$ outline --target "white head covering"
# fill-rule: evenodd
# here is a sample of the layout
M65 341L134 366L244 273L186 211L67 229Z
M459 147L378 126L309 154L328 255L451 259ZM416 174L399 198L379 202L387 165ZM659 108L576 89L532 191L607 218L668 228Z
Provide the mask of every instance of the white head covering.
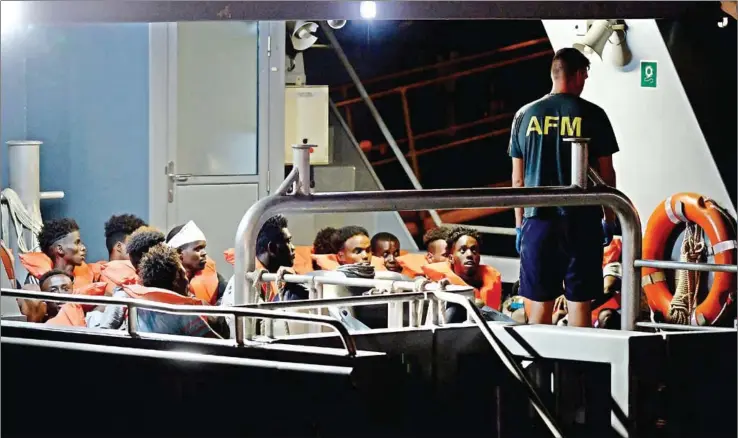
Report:
M621 263L617 262L613 262L606 265L603 269L603 277L609 276L613 276L617 278L622 278L622 267Z
M188 221L182 228L167 244L169 246L173 248L180 248L188 244L198 241L206 241L205 235L193 221Z

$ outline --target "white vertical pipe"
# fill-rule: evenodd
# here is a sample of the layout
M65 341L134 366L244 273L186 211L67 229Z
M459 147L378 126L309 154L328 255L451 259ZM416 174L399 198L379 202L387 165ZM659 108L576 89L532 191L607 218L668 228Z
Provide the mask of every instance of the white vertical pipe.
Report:
M40 207L40 151L41 141L8 141L9 177L9 187L17 193L25 208L34 219L41 220Z
M310 148L317 147L316 145L302 144L296 144L292 146L293 152L293 158L295 167L298 169L298 176L299 186L297 192L303 195L311 195L310 164Z
M571 185L582 188L587 188L589 167L588 162L588 146L589 138L567 138L563 141L572 143L571 162Z
M12 190L16 192L28 214L36 221L41 221L40 202L40 151L41 141L8 141L9 186ZM20 254L15 226L10 227L9 245L14 254ZM16 262L16 277L19 281L23 282L27 274L26 270L20 264ZM29 232L24 235L25 247L31 251L34 247L34 236Z

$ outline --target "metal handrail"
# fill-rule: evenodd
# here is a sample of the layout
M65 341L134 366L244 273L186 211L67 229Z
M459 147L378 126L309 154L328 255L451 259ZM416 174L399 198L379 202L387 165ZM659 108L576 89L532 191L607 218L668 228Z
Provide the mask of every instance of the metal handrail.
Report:
M548 410L532 384L516 361L512 354L505 347L495 336L484 318L478 308L471 303L468 299L454 294L438 290L432 293L440 300L457 304L462 306L466 309L468 317L470 317L480 330L507 369L510 371L514 378L523 385L532 404L555 438L563 438L563 433L560 427L556 423L553 416Z
M481 233L502 235L515 236L517 232L516 231L515 227L501 227L485 226L468 224L464 224L444 223L445 226L461 226L479 231Z
M636 327L665 330L684 331L694 331L717 332L735 332L737 328L707 326L685 325L665 323L643 322L638 322Z
M402 309L393 309L392 304L402 302L410 302L411 314L415 309L415 302L427 298L429 293L440 288L438 284L426 280L418 281L366 278L356 278L300 275L292 274L279 275L262 271L247 273L248 278L253 282L274 281L282 281L308 285L310 292L308 300L299 300L282 301L275 303L259 303L246 305L242 307L280 309L291 308L318 309L337 306L356 306L389 304L388 310L392 316L387 315L390 320L402 316L396 312ZM368 288L381 292L370 296L360 296L325 299L317 292L325 285L335 285L351 287ZM451 286L453 292L473 295L473 288L466 286ZM273 320L267 320L265 327L265 335L271 338L273 331ZM414 291L415 294L400 293L400 291ZM411 317L411 326L415 326L415 321Z
M306 372L349 376L353 370L349 367L289 362L278 362L261 359L244 358L179 351L168 351L83 343L21 338L2 336L2 343L14 345L47 348L57 348L67 350L87 352L99 354L110 354L189 362L200 364L205 363L209 364L266 368L273 370Z
M355 341L344 325L337 319L327 316L238 307L232 307L201 305L176 305L129 298L118 298L103 296L92 296L72 294L64 294L1 288L0 295L10 297L57 302L103 305L118 305L127 307L129 333L132 337L136 337L137 315L134 309L141 309L173 314L190 314L214 316L232 315L236 318L243 317L270 319L288 320L306 323L312 323L331 327L339 334L349 357L355 357L357 352ZM244 340L237 330L236 339L238 345L243 345Z
M238 306L244 308L260 308L272 310L277 309L317 309L336 306L337 307L353 307L404 302L410 302L437 298L432 294L436 291L429 291L425 292L406 292L398 293L354 296L303 300L295 300L272 302L263 302ZM463 296L473 294L473 289L469 288L459 287L461 290L449 290L450 293L454 293Z
M589 189L576 187L498 188L424 190L405 190L329 193L320 193L311 195L273 196L263 198L251 206L240 221L235 240L234 300L236 305L256 303L256 291L252 289L253 280L246 278L246 273L255 270L255 242L259 231L265 220L275 214L296 211L303 213L342 213L354 212L501 207L544 207L602 205L614 210L620 222L623 233L622 322L622 330L634 330L639 307L640 279L633 262L640 256L642 240L641 223L637 212L631 201L621 191L605 186L596 186ZM250 320L246 324L236 323L236 331L246 330L245 337L250 339L255 332Z
M253 283L258 279L269 282L274 281L283 280L290 283L299 283L306 284L315 283L353 287L361 287L382 289L393 292L403 291L412 291L416 290L416 281L384 279L364 278L332 277L330 276L315 276L291 274L286 274L281 277L274 273L267 273L251 272L246 275ZM438 284L430 282L424 286L424 290L428 292L440 289ZM457 286L453 286L460 291L467 290L471 287Z
M738 273L738 266L736 265L705 263L697 263L673 261L655 260L639 259L634 262L635 267L644 268L651 268L675 270L685 270L707 272L711 272Z

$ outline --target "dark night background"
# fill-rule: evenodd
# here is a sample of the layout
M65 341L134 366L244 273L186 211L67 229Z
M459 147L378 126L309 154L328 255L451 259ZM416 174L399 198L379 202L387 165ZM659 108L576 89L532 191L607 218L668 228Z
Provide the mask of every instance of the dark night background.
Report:
M420 181L424 188L482 187L495 184L509 185L511 168L507 150L512 115L522 106L550 91L549 63L553 52L540 20L386 21L357 20L334 32L361 79L366 80L440 62L491 51L510 45L543 39L536 44L459 63L365 85L370 94L448 75L502 61L510 61L510 64L446 82L440 82L407 91L408 105L414 136L496 116L494 120L415 141L418 151L472 138L465 144L419 155ZM677 20L657 20L686 91L732 199L736 199L736 76L736 54L735 20L729 20L730 29L719 29L716 24L724 15L716 8L699 7ZM386 189L413 188L389 147L379 148L386 142L363 102L350 105L354 133L358 141L369 140L375 147L367 154L370 161L391 161L373 166ZM352 85L344 95L339 86L352 83L332 49L316 47L304 52L308 84L330 84L334 103L359 96ZM400 93L374 98L377 108L403 151L408 152ZM513 241L511 237L486 235L484 253L514 256ZM515 224L512 210L467 222L480 225L511 227ZM548 51L541 56L526 61L517 58ZM318 31L318 44L328 44L325 35ZM472 137L499 131L480 140ZM704 76L709 70L710 80Z

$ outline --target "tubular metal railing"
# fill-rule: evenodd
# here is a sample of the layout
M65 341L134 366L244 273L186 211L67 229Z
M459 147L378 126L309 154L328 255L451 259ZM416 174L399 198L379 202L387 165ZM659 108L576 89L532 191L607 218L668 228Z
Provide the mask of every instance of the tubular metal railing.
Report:
M622 279L621 330L634 330L639 309L640 277L636 271L635 261L641 254L642 236L639 216L631 201L621 192L604 184L601 178L588 166L587 151L587 139L571 137L572 149L571 187L540 187L379 191L311 194L310 190L295 190L293 195L285 196L286 191L280 191L253 204L245 214L239 224L235 240L234 305L240 305L256 303L258 294L253 277L247 277L246 273L255 271L256 263L255 244L259 230L266 220L273 215L293 211L304 213L321 213L453 209L463 208L515 207L602 206L612 209L620 221L623 238L622 256L623 272ZM237 317L235 325L238 339L252 339L255 333L254 322ZM309 169L309 155L301 152L302 145L295 145L298 174L297 181L303 181ZM599 183L587 189L587 175ZM280 188L287 187L291 184L282 184Z
M707 272L713 272L738 273L738 266L736 265L717 264L709 263L694 263L673 261L651 260L635 260L635 267L644 267L660 269L681 270L685 270Z
M252 287L253 281L246 278L246 273L255 270L256 255L254 245L259 230L267 218L275 214L296 211L303 213L325 213L470 208L501 207L604 205L614 210L620 221L623 232L622 329L629 330L634 329L639 306L640 276L636 275L634 261L640 255L642 238L639 217L630 200L619 191L606 187L595 187L591 189L583 189L576 187L542 187L536 188L448 189L440 190L409 190L370 192L326 193L309 195L277 196L266 197L251 206L240 222L235 241L235 305L256 303L256 294ZM250 339L253 335L253 324L249 327L236 323L236 330L246 330L246 338Z
M445 283L440 283L441 290L433 293L440 300L454 303L463 306L466 310L469 317L477 326L503 363L517 381L524 387L531 402L541 418L544 422L554 437L563 438L563 433L560 427L556 423L553 416L546 407L535 388L527 377L522 369L513 356L501 342L497 339L477 307L472 304L469 300L457 295L441 291Z
M53 348L102 354L111 354L189 362L197 364L211 364L273 369L277 367L282 371L306 372L349 376L352 371L351 367L292 362L277 362L261 359L242 358L180 351L168 351L95 344L87 344L76 342L66 342L3 336L2 343L6 344L45 348Z
M319 308L345 305L352 306L399 302L409 302L432 298L440 302L456 303L466 309L468 319L479 328L491 346L514 377L524 388L534 407L555 437L563 437L563 433L531 383L514 357L495 336L478 308L462 293L474 291L471 287L463 287L450 285L447 279L435 284L426 280L407 281L380 280L331 277L315 277L287 274L281 277L276 274L266 274L258 272L250 272L246 276L253 281L272 281L283 280L287 282L307 284L312 290L316 285L316 281L326 284L334 284L359 287L376 287L378 283L383 284L383 290L391 291L404 290L414 290L414 292L408 292L368 296L361 296L325 299L250 304L243 307L254 307L279 309L300 308ZM433 323L437 322L435 310L431 308L430 313ZM411 326L416 315L411 305L410 312Z
M125 306L127 310L129 336L137 337L137 314L136 309L140 309L175 314L188 314L216 316L232 315L236 318L245 317L285 320L322 325L330 327L338 333L349 356L354 357L357 351L354 339L343 324L335 318L327 316L238 307L179 305L160 303L136 299L120 298L101 296L91 296L71 294L62 294L3 288L0 292L2 296L49 301L54 302L105 305L114 305ZM243 333L236 332L236 340L238 345L244 345Z

